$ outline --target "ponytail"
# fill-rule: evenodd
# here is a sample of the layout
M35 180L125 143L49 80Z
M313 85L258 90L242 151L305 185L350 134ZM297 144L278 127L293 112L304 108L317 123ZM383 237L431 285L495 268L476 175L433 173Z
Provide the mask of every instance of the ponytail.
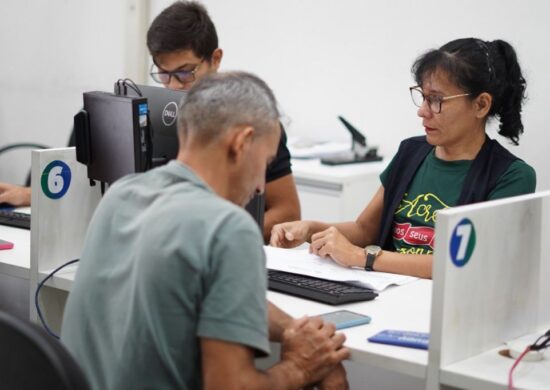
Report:
M487 91L493 95L493 106L490 113L499 117L500 121L499 134L510 139L516 145L518 145L519 137L524 132L524 128L521 119L522 104L525 98L526 82L522 74L515 51L509 43L501 40L496 40L488 43L490 53L495 71L495 79L491 83L491 91Z

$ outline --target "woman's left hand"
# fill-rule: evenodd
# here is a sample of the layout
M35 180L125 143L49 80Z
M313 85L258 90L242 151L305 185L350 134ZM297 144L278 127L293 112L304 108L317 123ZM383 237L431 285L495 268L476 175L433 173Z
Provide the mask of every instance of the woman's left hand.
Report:
M310 252L322 257L327 257L344 266L351 267L351 266L364 267L366 260L364 249L353 245L338 229L332 226L327 229L312 235L311 238Z

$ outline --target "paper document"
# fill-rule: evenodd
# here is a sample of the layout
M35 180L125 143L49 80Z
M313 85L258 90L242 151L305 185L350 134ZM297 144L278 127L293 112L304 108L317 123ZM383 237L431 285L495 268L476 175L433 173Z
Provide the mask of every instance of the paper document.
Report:
M361 269L344 267L336 263L332 260L323 258L310 253L308 249L285 249L268 246L264 246L267 260L267 269L282 271L298 274L306 275L323 279L351 283L367 287L379 292L391 285L402 285L418 279L414 277L388 273L378 272L367 272Z
M301 140L294 138L289 138L287 144L290 153L292 158L303 159L308 159L321 158L327 156L346 151L351 151L351 147L350 142L319 141L305 140Z

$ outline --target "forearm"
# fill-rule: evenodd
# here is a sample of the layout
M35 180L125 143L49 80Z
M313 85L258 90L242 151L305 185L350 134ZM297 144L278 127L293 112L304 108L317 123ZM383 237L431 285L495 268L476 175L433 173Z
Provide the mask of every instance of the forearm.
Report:
M253 366L247 369L244 369L237 373L213 381L206 380L203 388L215 390L222 388L229 390L298 390L306 385L303 375L291 361L282 361L265 371L256 370Z
M300 205L297 191L292 174L289 174L270 182L266 183L265 196L265 208L263 234L265 243L269 243L271 232L274 225L281 223L299 220L301 219Z
M265 371L258 370L254 364L252 349L236 347L228 343L210 339L201 339L203 367L202 377L203 381L203 388L207 390L216 390L222 388L228 390L259 389L281 389L281 390L302 388L306 384L305 375L293 361L284 360ZM230 351L225 351L218 347L226 345L230 347Z
M351 222L346 222L334 224L332 226L336 227L352 244L363 248L368 245L376 243L378 230L378 226L367 226L363 225L357 221Z
M376 258L373 269L376 271L394 273L419 277L428 279L432 279L432 265L433 255L401 254L396 252L386 251L382 251L380 255Z
M292 320L291 316L284 312L275 305L268 301L268 313L269 335L270 341L278 342L282 342L282 335L285 328L289 325Z
M265 373L265 387L260 387L267 389L300 389L306 385L303 373L297 368L293 362L287 361L281 361L269 369Z

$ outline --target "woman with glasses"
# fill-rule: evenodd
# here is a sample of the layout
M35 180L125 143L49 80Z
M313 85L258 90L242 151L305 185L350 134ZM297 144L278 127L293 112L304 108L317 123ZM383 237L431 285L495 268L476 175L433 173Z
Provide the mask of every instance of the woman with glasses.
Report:
M306 241L311 242L310 251L347 266L363 268L367 271L382 271L431 278L434 241L434 224L438 209L535 192L536 176L533 168L512 154L496 141L489 138L485 132L488 119L499 121L499 134L516 146L523 131L521 111L526 85L513 47L505 41L499 40L488 42L472 38L453 40L438 49L429 51L417 59L411 69L417 85L410 88L413 103L419 107L418 113L425 131L425 135L404 140L395 156L381 176L382 185L356 221L333 224L311 221L297 221L277 225L272 229L271 246L294 247Z

